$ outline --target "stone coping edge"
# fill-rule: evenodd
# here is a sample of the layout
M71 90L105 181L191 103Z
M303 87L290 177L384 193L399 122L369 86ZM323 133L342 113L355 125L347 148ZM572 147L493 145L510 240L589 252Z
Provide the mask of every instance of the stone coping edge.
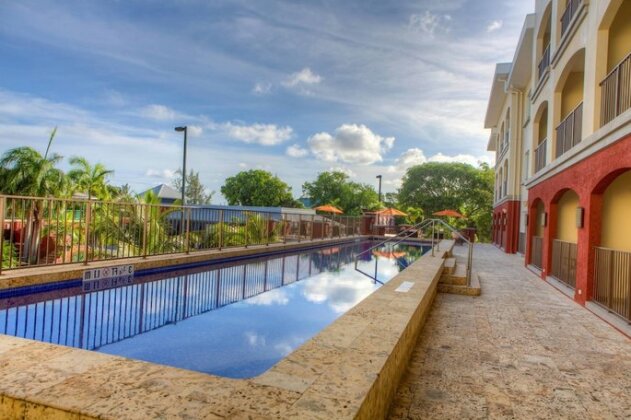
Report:
M323 418L371 419L385 417L434 299L446 256L451 254L454 241L442 241L435 257L428 253L259 377L245 380L229 379L100 353L0 335L0 418L138 418ZM405 281L414 283L407 293L396 292L397 288Z

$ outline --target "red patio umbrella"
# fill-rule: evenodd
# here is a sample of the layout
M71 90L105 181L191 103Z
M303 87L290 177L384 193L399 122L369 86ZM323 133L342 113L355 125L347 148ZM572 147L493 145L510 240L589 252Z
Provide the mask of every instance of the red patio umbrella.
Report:
M462 214L454 210L447 209L445 210L433 213L434 216L438 216L460 218L466 218Z
M397 209L391 208L385 208L387 209L380 210L375 213L379 215L398 216L407 216L407 213L405 213Z

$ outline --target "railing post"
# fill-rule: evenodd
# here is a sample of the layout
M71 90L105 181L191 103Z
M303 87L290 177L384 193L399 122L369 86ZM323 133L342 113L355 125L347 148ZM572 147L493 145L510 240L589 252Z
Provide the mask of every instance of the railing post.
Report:
M314 238L313 237L314 225L315 215L312 214L311 217L311 224L310 237L310 241L313 241Z
M266 246L269 246L270 240L270 227L271 217L271 213L267 213L266 228Z
M190 206L187 210L186 231L186 254L190 254L190 228L191 214L191 210Z
M92 211L91 206L91 202L89 201L87 202L86 203L86 214L85 237L85 241L84 254L84 265L88 265L89 238L90 231L91 215Z
M435 255L434 245L435 231L435 222L436 221L432 220L432 239L431 243L432 251L432 257L436 256Z
M223 242L224 222L224 210L222 209L220 210L219 211L219 250L221 251L223 246Z
M145 204L141 204L141 216L143 219L143 231L142 254L144 259L148 258L147 257L147 247L148 225L148 216L149 218L148 206Z
M471 284L472 267L473 255L473 243L469 242L468 256L467 277L467 285L470 286Z
M286 214L282 213L281 214L282 225L283 239L283 244L286 244L287 242L287 227L286 218L287 220Z
M4 196L0 196L0 276L2 273L2 268L4 261L3 256L4 258L4 225L5 217L6 199ZM9 230L12 231L12 225ZM11 257L9 255L9 260Z
M301 241L302 220L302 216L303 215L299 214L298 227L297 231L298 243L302 242Z
M249 214L246 210L245 215L245 224L244 228L245 244L245 248L249 247L248 246L249 241L248 226Z
M610 312L612 308L611 300L611 296L613 287L614 267L614 263L615 255L613 251L608 251L609 257L609 268L607 286L607 306Z

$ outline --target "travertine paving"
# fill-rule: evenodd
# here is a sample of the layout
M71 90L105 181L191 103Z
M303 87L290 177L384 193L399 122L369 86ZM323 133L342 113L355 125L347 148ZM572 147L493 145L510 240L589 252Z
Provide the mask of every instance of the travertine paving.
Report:
M631 418L631 340L523 268L523 258L505 255L494 247L481 245L475 248L476 270L481 273L482 296L476 298L441 294L437 297L390 410L390 418L446 418L450 419L473 418L572 418Z

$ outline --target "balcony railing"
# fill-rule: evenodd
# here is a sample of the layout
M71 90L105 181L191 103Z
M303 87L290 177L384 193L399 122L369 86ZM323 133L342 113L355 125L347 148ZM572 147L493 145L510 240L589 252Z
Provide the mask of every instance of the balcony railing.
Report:
M613 312L631 322L631 253L622 251L596 247L595 252L595 272L593 288L593 297L594 301L604 306Z
M540 81L545 72L548 68L550 65L550 44L548 44L544 51L542 55L542 57L538 65L538 77Z
M556 129L557 134L556 145L556 158L558 158L582 141L583 104L582 102L578 107L567 116Z
M532 265L539 269L543 269L543 237L533 236L532 240L531 261Z
M547 139L544 139L535 150L535 172L539 172L546 166L547 162Z
M554 239L553 243L552 252L552 266L551 275L571 288L576 288L576 270L577 244Z
M563 36L567 31L582 3L582 0L569 0L565 11L561 18L561 36Z
M631 54L629 54L617 67L613 69L601 83L601 126L605 125L624 112L631 108Z
M1 260L0 271L10 269L112 260L122 260L128 258L191 252L232 247L240 247L343 237L359 235L362 228L362 217L313 215L296 212L270 212L225 208L176 206L133 202L108 202L46 198L0 196L0 220L2 224L0 239Z

